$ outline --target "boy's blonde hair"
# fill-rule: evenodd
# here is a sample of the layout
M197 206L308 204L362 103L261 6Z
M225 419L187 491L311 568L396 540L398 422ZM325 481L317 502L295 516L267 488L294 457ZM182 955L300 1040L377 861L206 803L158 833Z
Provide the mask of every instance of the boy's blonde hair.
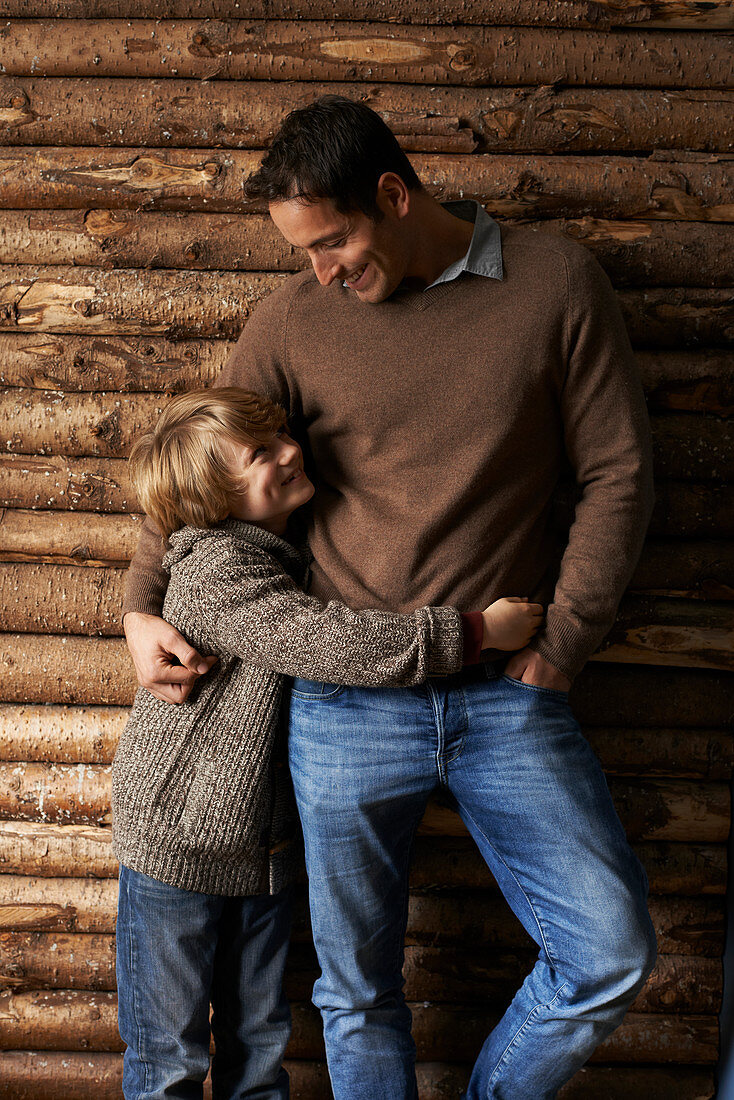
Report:
M286 425L284 409L262 396L236 387L192 391L176 395L169 401L153 431L140 438L130 452L131 477L141 505L165 537L185 526L210 527L226 517L230 510L232 494L238 490L238 478L230 471L231 462L226 449L227 442L256 446Z

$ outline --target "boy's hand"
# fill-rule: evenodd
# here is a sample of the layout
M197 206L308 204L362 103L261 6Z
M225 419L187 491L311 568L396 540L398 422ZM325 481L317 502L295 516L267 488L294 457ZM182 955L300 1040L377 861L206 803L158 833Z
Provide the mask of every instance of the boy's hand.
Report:
M543 605L535 603L530 603L526 597L506 597L496 601L482 612L484 627L482 649L518 650L524 648L543 622Z
M216 656L202 657L175 628L161 618L143 613L129 612L124 616L123 625L129 650L133 659L139 684L161 701L173 703L183 702L188 696L198 676L207 672L217 660Z

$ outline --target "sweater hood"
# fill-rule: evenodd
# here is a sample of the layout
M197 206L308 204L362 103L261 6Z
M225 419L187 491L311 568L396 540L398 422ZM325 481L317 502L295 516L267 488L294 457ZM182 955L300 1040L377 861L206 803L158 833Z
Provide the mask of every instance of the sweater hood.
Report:
M311 556L305 545L297 548L285 540L264 529L229 517L211 528L185 527L173 533L168 540L169 548L162 561L163 568L170 574L172 568L192 553L199 545L209 541L221 542L223 551L228 543L250 548L256 546L276 558L294 579L304 584L308 573L308 566Z

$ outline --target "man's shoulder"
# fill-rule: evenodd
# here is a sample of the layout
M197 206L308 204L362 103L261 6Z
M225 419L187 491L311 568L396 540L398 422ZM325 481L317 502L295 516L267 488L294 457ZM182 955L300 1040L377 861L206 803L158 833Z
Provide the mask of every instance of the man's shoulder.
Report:
M592 270L601 270L592 252L584 245L561 234L542 228L536 229L523 226L504 226L502 232L503 258L508 269L516 271L524 279L535 274L542 279L546 278L549 268L555 267L568 273L570 277Z

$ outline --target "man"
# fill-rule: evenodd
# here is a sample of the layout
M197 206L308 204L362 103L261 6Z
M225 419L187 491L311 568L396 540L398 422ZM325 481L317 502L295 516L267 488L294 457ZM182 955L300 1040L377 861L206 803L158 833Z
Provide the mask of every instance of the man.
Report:
M567 689L608 629L638 557L652 506L649 429L624 325L606 276L580 245L525 229L499 228L476 203L440 204L426 193L390 131L370 109L339 97L327 97L288 116L246 190L268 202L271 217L288 242L306 251L313 269L295 276L257 308L219 381L247 386L282 402L306 446L318 483L308 538L315 558L311 591L326 600L336 593L350 606L406 611L420 604L451 604L470 612L509 592L546 605L546 623L528 647L508 659L490 651L475 669L409 689L353 689L295 680L290 704L290 761L305 837L314 938L322 970L313 995L322 1012L330 1074L336 1100L407 1100L416 1096L413 1045L401 977L410 842L432 790L448 790L515 913L540 947L538 961L479 1054L466 1095L469 1099L547 1100L619 1022L654 963L654 937L645 904L646 876L627 844L599 766L568 707ZM157 616L165 585L155 533L147 529L131 568L124 624L141 683L161 698L180 699L207 664ZM551 520L552 495L567 459L581 488L575 518L559 561Z

